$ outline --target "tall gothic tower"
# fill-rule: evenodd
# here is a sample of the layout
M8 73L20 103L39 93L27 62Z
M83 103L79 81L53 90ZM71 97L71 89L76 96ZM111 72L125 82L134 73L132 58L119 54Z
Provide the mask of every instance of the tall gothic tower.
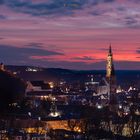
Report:
M106 72L106 77L109 79L113 77L114 76L115 76L114 66L113 61L113 55L111 46L110 44L109 51L107 58Z
M111 93L115 93L116 91L116 79L114 66L113 61L113 55L111 45L109 46L109 50L107 58L106 73L106 77L108 82L110 86L110 91Z

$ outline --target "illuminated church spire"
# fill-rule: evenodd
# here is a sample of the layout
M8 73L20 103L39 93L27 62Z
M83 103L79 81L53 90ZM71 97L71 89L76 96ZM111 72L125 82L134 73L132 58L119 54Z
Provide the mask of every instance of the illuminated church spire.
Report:
M109 50L109 54L112 54L112 50L111 45L110 43Z
M110 91L111 93L115 93L116 91L116 83L117 85L116 80L115 71L114 67L113 58L112 48L110 44L109 49L108 56L107 57L106 72L106 78L110 86Z
M107 60L106 72L106 76L109 80L112 76L115 76L115 73L113 61L113 55L111 46L110 44L109 49Z
M109 101L110 104L116 104L117 100L116 100L114 92L115 93L116 93L116 89L117 85L116 80L115 71L113 61L113 55L111 45L109 46L109 50L107 58L106 73L106 78L109 84L109 89L108 93Z

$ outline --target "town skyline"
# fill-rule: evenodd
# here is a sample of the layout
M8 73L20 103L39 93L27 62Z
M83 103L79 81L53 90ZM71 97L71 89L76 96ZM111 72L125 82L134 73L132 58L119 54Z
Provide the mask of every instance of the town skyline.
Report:
M29 65L45 67L73 69L80 70L106 69L106 59L110 42L112 47L115 69L140 70L140 43L139 38L140 34L139 30L140 26L140 11L139 6L140 2L137 0L126 0L122 1L118 0L70 0L59 0L61 1L54 0L50 1L50 0L2 0L0 4L0 60L7 65Z

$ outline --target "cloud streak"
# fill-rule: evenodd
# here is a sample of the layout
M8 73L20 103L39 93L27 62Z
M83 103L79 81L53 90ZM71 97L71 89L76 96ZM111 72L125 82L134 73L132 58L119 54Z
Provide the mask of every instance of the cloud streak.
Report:
M6 18L6 16L2 15L0 15L0 20L5 20Z
M46 50L40 48L36 48L32 46L33 47L29 46L27 49L27 47L19 48L15 46L5 45L0 44L0 59L7 63L7 62L14 63L16 62L19 63L25 62L28 63L28 61L32 61L31 58L33 56L42 56L40 57L46 56L61 55L65 55L63 54L58 52Z
M137 54L140 54L140 49L139 47L136 51Z
M93 58L88 56L85 56L81 57L75 57L71 59L78 60L84 60L88 61L93 60L97 60Z

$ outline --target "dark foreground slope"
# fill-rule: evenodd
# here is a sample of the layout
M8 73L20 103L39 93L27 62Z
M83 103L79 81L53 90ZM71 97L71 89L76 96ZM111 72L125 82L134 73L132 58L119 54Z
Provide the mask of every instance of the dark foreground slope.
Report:
M18 78L12 74L8 72L4 71L1 71L0 69L0 110L5 110L11 102L12 103L16 102L18 101L24 97L25 86L26 86L24 82L19 78Z

